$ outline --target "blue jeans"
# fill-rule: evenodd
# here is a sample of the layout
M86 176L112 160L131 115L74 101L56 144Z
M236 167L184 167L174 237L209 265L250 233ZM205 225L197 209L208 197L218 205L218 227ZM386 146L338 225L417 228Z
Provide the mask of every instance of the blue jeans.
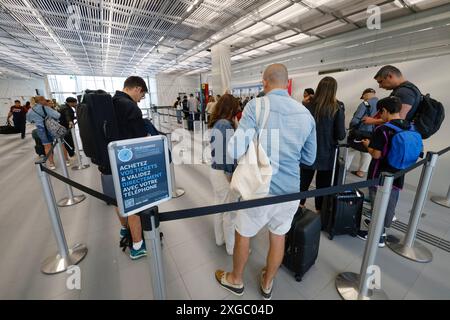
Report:
M385 228L390 228L391 224L392 224L392 220L395 214L395 209L398 201L400 189L393 187L390 196L386 212L385 220L384 225ZM369 187L369 195L372 206L372 210L373 210L377 189L376 187Z
M54 138L45 128L40 126L36 126L37 130L37 133L43 145L50 144L53 142Z

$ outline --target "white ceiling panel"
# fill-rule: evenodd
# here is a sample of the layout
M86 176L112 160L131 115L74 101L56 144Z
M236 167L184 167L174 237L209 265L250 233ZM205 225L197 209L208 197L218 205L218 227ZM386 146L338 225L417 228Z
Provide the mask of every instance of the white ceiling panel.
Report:
M362 27L367 16L368 5L380 5L383 21L425 10L450 3L449 0L301 0L154 0L150 1L128 0L0 0L0 67L14 69L19 73L53 74L56 70L63 74L126 76L130 70L139 70L143 75L156 73L163 69L176 70L175 66L169 68L166 62L182 63L185 70L203 69L211 64L210 53L205 50L222 41L232 45L233 63L311 42Z

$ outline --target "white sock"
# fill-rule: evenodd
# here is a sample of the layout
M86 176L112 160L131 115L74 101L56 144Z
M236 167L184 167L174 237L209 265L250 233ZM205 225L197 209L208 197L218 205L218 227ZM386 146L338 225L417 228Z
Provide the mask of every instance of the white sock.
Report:
M127 230L127 227L123 226L121 226L122 231L123 230Z
M133 242L133 249L135 250L139 250L141 248L143 241L142 239L141 241L137 242Z

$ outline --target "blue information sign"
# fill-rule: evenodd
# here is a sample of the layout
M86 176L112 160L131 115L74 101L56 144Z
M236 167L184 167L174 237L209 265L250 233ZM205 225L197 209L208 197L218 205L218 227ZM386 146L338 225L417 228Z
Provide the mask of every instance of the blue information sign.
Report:
M171 182L167 140L165 136L149 136L149 137L117 141L111 142L108 147L116 197L121 216L129 216L163 202L171 199Z

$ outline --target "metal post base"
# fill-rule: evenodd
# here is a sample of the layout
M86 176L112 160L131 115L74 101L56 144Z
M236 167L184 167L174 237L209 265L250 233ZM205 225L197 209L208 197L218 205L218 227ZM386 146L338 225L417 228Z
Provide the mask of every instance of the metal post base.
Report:
M359 288L359 281L360 277L359 274L354 273L350 272L346 272L338 275L335 281L336 288L340 296L345 300L358 300ZM368 289L368 296L363 300L388 300L386 293L382 290L374 289Z
M83 244L77 244L69 249L69 253L68 257L62 258L58 253L56 256L52 256L48 258L42 263L41 270L44 274L55 274L63 272L67 270L69 266L78 264L79 262L83 260L86 255L88 251L87 247Z
M83 195L76 195L78 196L74 196L72 199L67 197L62 199L58 201L57 205L60 207L65 207L74 205L79 203L83 201L86 197Z
M450 208L450 200L448 198L444 197L441 197L437 196L435 197L431 197L431 199L430 200L437 204L438 204L445 207Z
M90 167L90 165L88 164L85 164L81 165L77 165L72 167L72 170L82 170Z
M172 192L172 198L177 198L183 196L185 194L185 190L181 188L176 188L176 191L174 192Z
M415 241L412 247L405 246L402 240L392 235L388 235L386 242L386 244L391 250L400 255L406 258L416 262L425 263L431 262L433 258L432 252L426 247L420 243Z

